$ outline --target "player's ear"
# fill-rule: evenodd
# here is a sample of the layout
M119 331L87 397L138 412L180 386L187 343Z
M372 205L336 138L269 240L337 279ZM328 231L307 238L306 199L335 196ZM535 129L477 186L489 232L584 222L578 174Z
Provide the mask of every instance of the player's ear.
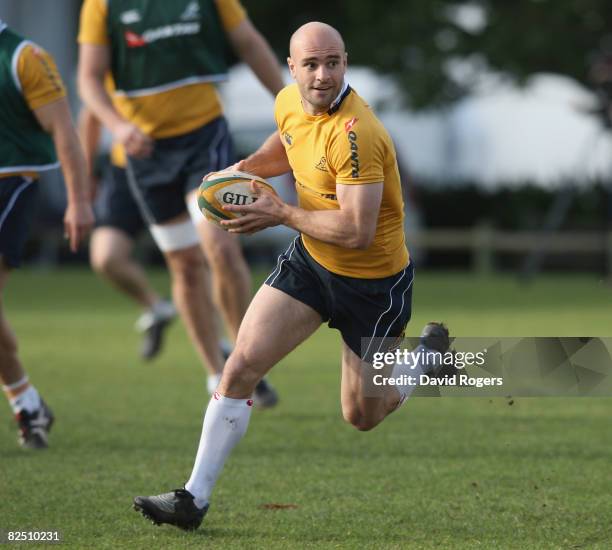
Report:
M291 57L287 57L287 64L290 71L292 77L295 78L295 64Z

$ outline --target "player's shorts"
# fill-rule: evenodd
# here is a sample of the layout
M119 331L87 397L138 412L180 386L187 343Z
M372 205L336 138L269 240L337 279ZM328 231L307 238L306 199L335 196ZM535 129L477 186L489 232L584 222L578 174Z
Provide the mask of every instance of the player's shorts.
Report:
M144 213L149 224L160 224L181 214L186 211L185 196L191 191L198 188L203 178L207 173L225 168L236 161L233 143L225 117L220 117L198 129L180 136L156 140L152 155L144 159L129 158L128 170L130 170L134 181L130 181L134 195Z
M110 227L121 230L134 239L146 226L129 186L125 168L112 165L105 170L95 204L96 227Z
M23 250L36 209L36 199L39 191L37 181L27 177L16 176L14 177L0 178L0 255L7 266L12 267L19 267L22 260Z
M264 283L282 291L317 311L328 326L339 330L344 341L356 355L367 361L371 360L370 355L364 356L364 351L371 347L366 345L362 347L362 339L382 338L395 339L401 337L411 316L412 286L414 275L412 263L395 275L379 279L365 279L348 277L332 273L314 260L304 247L299 235L279 258L275 269L268 277Z

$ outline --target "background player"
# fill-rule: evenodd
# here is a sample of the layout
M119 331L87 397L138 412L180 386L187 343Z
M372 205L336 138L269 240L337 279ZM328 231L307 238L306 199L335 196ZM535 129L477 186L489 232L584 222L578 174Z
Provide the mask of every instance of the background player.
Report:
M411 301L414 272L404 240L402 193L394 146L387 132L364 101L343 81L348 59L341 36L333 27L320 23L308 23L296 31L291 39L288 66L296 83L282 90L276 98L275 113L278 131L236 168L267 178L291 170L295 176L300 207L289 206L276 195L262 192L257 202L245 207L224 207L245 214L238 219L221 222L233 232L250 233L282 223L300 232L251 302L240 329L235 349L226 364L222 380L207 409L194 468L185 488L152 497L136 497L134 507L157 523L169 523L185 529L197 529L208 509L210 495L227 456L246 431L252 408L251 393L256 381L325 322L342 333L341 402L344 419L363 432L374 428L412 393L413 386L385 386L376 394L370 393L373 370L367 365L373 353L381 350L380 338L400 338L411 315ZM422 342L433 340L444 353L449 347L448 333L443 325L431 322L422 334ZM417 372L411 364L397 364L391 374L394 378L426 371L421 364Z
M11 270L20 266L23 249L35 208L39 173L58 166L56 152L62 167L67 194L67 206L64 218L65 233L73 253L93 225L90 191L86 177L85 162L72 121L64 86L53 59L47 52L13 32L0 19L0 298L3 293ZM52 413L28 378L18 356L17 340L7 320L0 301L0 379L19 426L19 444L26 448L45 448L48 444L48 433L54 420Z
M96 226L90 240L90 263L96 272L145 310L136 323L136 328L144 334L140 354L144 360L153 359L161 349L165 329L177 314L171 301L162 299L149 282L144 271L132 255L136 238L146 227L137 205L130 191L125 170L125 152L120 145L114 144L111 151L111 166L105 167L101 184L98 186L95 171L96 159L101 132L101 124L89 109L83 108L79 117L79 131L91 180L96 182Z
M203 256L198 244L202 244L210 262L216 294L229 329L234 337L250 298L250 275L236 238L203 221L195 201L195 193L204 174L224 167L233 162L233 145L216 91L211 83L226 78L226 42L249 65L264 85L275 95L283 86L280 67L267 43L251 23L237 0L179 0L171 3L160 0L85 0L81 11L79 85L84 102L126 149L131 187L153 235L164 255L172 276L173 298L197 351L209 370L209 392L215 388L223 366ZM111 101L104 87L104 79L109 70L117 87L115 103ZM258 388L255 397L264 402L275 402L276 395L264 384ZM186 203L190 204L192 220L197 220L199 235L188 216Z

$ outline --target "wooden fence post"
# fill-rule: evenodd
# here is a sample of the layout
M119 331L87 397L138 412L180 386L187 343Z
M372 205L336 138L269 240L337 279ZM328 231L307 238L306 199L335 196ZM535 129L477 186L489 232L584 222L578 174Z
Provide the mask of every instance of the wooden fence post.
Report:
M474 225L472 237L472 266L475 272L481 275L487 275L491 274L493 270L494 258L493 244L494 238L494 230L490 221L486 220Z

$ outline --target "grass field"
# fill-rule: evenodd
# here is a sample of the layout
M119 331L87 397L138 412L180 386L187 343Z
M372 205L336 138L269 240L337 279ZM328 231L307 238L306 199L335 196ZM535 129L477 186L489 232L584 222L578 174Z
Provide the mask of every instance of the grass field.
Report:
M515 548L610 548L612 541L611 403L610 399L516 399L511 407L505 399L416 398L372 432L360 433L342 421L339 403L339 335L326 327L274 369L270 377L281 393L282 402L273 411L255 411L247 434L230 459L218 485L206 521L197 533L185 533L170 527L154 527L131 509L133 495L158 493L180 486L189 475L198 440L206 398L204 377L181 326L172 326L164 354L151 365L137 361L138 337L132 328L137 312L128 302L85 271L37 272L23 270L11 280L5 305L21 343L21 355L30 375L58 416L48 452L26 453L17 448L8 406L0 415L0 529L61 530L65 545L77 548ZM530 287L520 288L512 278L477 279L464 274L417 274L411 336L430 319L445 319L455 334L465 336L612 335L612 289L592 276L543 277ZM154 282L165 290L166 275L157 271Z

